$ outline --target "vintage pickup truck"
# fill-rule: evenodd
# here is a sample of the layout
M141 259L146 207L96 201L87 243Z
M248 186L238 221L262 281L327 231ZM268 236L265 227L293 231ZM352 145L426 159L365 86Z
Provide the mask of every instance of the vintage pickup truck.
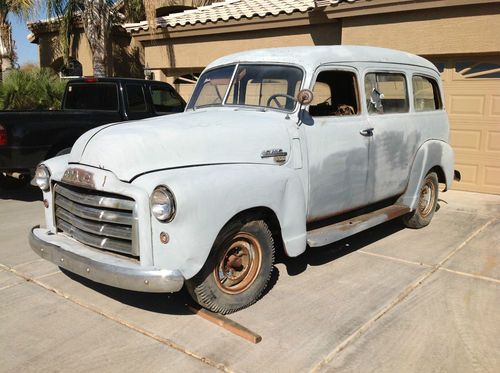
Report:
M127 289L149 292L176 292L185 286L196 302L214 312L229 313L248 306L258 300L269 282L277 249L292 257L302 254L308 247L323 246L400 216L408 227L421 228L430 223L436 207L440 182L448 189L454 178L454 154L448 142L449 132L439 73L429 61L411 54L379 48L348 46L327 46L256 50L221 58L207 67L200 78L185 112L169 116L104 126L91 130L78 139L70 154L47 160L37 168L35 180L43 192L46 228L34 227L30 234L30 245L39 255L70 271L100 283Z

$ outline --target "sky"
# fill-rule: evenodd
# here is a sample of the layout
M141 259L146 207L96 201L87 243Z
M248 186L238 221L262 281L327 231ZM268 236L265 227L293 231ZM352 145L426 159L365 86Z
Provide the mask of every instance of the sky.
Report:
M26 21L21 20L14 16L10 15L9 19L13 27L13 40L15 41L17 54L18 54L18 61L19 65L21 65L28 62L32 62L39 65L38 44L32 44L27 40L27 36L30 32L26 25ZM42 19L46 18L44 14L35 17L38 19Z

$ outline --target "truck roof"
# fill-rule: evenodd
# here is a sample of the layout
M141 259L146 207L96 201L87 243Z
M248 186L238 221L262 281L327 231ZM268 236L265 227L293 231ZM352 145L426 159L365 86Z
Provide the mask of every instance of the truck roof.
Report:
M69 82L104 82L113 83L122 82L126 83L128 82L133 83L137 83L139 82L149 84L168 84L161 81L132 78L116 77L95 77L89 76L91 77L83 77L79 78L69 79Z
M413 54L392 49L364 46L342 45L334 46L312 46L260 49L242 52L230 55L217 59L207 66L207 69L215 66L241 62L269 62L292 63L300 64L307 69L314 69L318 66L326 63L361 62L393 63L417 66L427 68L437 72L436 67L429 61L423 58Z

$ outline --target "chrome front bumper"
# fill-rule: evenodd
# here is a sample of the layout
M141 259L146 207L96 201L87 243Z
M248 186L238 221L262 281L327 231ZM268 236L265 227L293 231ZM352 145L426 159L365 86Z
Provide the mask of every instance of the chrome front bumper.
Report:
M137 291L158 293L167 292L175 292L181 290L184 283L184 278L178 270L165 270L152 267L144 267L132 261L92 249L61 234L54 234L37 226L31 230L29 240L31 248L41 257L69 271L96 282L124 289Z

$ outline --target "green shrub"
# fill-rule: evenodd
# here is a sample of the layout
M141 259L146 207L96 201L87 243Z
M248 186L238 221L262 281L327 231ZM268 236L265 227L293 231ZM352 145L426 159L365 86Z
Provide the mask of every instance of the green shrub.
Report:
M0 110L27 110L44 109L53 110L60 109L60 107L66 84L66 81L61 81L59 77L50 69L13 70L6 74L2 83L0 83Z

